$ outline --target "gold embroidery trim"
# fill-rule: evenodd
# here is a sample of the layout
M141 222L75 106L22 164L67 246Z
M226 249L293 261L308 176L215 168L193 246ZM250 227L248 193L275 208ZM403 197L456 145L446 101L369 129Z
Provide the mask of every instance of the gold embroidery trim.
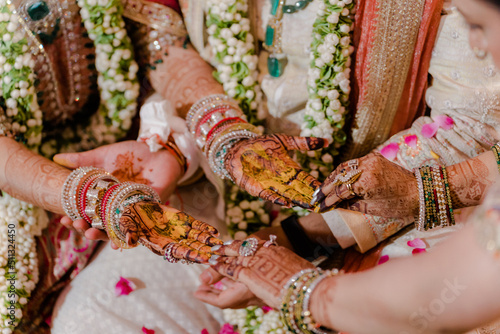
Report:
M377 0L377 7L379 14L376 20L376 34L373 40L373 48L371 54L371 64L368 70L366 93L360 98L352 129L352 139L345 148L344 159L349 159L367 154L371 150L382 143L388 138L393 121L396 114L406 81L419 31L425 0L413 0L409 1L393 0Z
M147 1L139 0L123 0L124 12L124 17L142 24L159 31L171 34L176 36L183 37L187 36L187 32L181 15L171 8L163 5Z

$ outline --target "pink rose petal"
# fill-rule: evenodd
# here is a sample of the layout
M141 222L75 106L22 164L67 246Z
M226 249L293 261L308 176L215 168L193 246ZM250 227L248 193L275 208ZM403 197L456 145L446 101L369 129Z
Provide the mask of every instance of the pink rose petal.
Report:
M263 306L262 309L264 313L265 314L266 314L274 309L268 306Z
M450 130L452 127L453 129L454 121L451 117L444 115L440 115L433 117L433 118L436 124L445 130Z
M425 242L421 239L420 238L416 238L407 242L407 245L411 247L425 249L427 246Z
M421 132L424 137L427 138L432 138L436 133L439 127L439 125L435 123L429 123L431 124L427 124L423 125Z
M388 261L389 261L389 257L388 255L384 255L382 256L381 256L378 262L378 265L380 265Z
M209 334L209 333L207 329L203 329L200 334Z
M116 283L115 290L115 295L118 296L127 295L129 294L136 289L136 285L131 281L123 277L120 277L120 280Z
M221 329L218 334L239 334L236 330L235 332L233 325L226 323L226 325L225 323Z
M145 334L155 334L155 331L151 329L149 329L143 326L142 328L142 332Z
M220 281L219 281L214 284L213 285L214 288L218 290L222 291L226 290L226 286Z
M396 143L390 143L381 149L380 152L386 159L390 160L394 160L396 157L399 150L399 145Z
M412 254L415 255L417 254L426 252L426 249L420 248L415 248L414 250L413 248Z
M417 136L415 135L409 135L404 138L405 144L414 149L418 148L417 147Z

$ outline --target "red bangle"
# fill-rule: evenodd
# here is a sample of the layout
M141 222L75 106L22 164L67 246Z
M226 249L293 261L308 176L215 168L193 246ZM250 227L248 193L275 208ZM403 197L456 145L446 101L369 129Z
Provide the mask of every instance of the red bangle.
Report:
M209 143L211 137L218 129L223 123L227 122L228 123L223 125L230 125L238 123L245 123L245 121L238 117L233 117L231 118L227 118L220 121L211 128L206 137L206 143Z
M99 177L99 175L94 175L85 180L82 186L82 190L80 194L79 202L80 212L81 216L90 224L92 223L85 211L87 202L86 195L93 181Z
M106 214L105 216L106 211L105 209L108 201L111 196L113 192L120 184L116 184L112 186L106 191L106 192L103 197L103 199L101 203L101 207L100 211L101 219L105 227L106 225Z
M201 126L202 125L208 121L213 114L221 111L224 110L224 112L230 109L232 109L231 106L227 105L220 105L222 106L218 106L212 110L207 114L203 116L203 117L198 123L196 127L196 135L198 138Z

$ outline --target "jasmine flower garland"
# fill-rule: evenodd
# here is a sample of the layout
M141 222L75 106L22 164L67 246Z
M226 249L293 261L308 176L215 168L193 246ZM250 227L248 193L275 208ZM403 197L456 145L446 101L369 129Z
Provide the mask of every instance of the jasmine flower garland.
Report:
M255 334L265 334L269 333L276 334L293 334L287 330L281 319L279 312L268 308L267 308L265 312L263 308L253 306L245 309L227 309L223 310L224 319L231 325L236 326L238 333Z
M0 312L1 316L0 333L5 334L10 334L17 325L22 317L22 308L27 302L38 281L38 258L35 237L41 235L42 230L47 226L49 220L45 211L34 206L18 200L4 193L0 198L0 230L2 234L0 241Z
M346 135L343 129L348 114L350 86L350 77L351 55L354 49L351 43L350 33L353 28L352 12L355 5L352 0L322 0L319 7L316 20L313 27L313 41L311 45L311 56L310 68L308 72L308 81L309 99L306 106L306 110L301 135L328 138L331 146L322 150L305 154L298 154L298 159L304 169L316 178L323 179L328 176L333 168L334 156L339 154L338 149L346 142Z
M16 140L25 143L29 149L36 149L41 142L42 120L42 113L36 100L34 85L35 78L34 71L35 63L28 51L28 43L24 35L23 30L19 23L19 17L11 12L9 5L5 0L0 0L0 35L2 39L0 43L0 75L1 85L0 92L1 98L0 105L4 113L0 110L0 135L16 136Z
M216 63L216 71L215 76L222 84L227 95L237 100L250 123L257 125L266 117L261 113L257 113L258 105L261 101L262 94L257 83L258 76L257 65L258 60L254 46L254 38L250 32L250 21L248 17L248 0L208 0L207 29L209 35L208 42L211 47Z

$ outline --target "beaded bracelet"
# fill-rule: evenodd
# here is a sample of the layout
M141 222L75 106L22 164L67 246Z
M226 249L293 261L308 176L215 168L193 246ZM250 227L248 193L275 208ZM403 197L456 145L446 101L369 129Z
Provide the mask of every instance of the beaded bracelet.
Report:
M416 226L418 230L426 230L438 227L449 226L455 224L452 205L451 196L447 173L445 167L439 166L429 167L431 166L424 166L414 171L417 182L419 197L419 218Z
M315 279L311 283L307 289L303 301L302 310L303 322L307 329L311 331L316 334L337 333L336 331L331 331L320 330L321 326L314 321L311 315L309 308L310 299L312 294L314 290L324 279L335 276L339 275L341 273L337 268L332 270L328 270Z
M292 297L297 288L302 286L302 282L309 277L317 274L316 269L307 269L301 271L290 278L288 282L284 286L281 292L282 300L282 305L280 311L283 321L289 330L296 333L300 333L300 331L296 325L293 315L294 305L292 302Z
M417 187L419 195L419 216L417 226L417 230L424 230L424 227L426 215L426 205L423 184L421 174L419 169L415 167L414 172L414 174L417 181Z

